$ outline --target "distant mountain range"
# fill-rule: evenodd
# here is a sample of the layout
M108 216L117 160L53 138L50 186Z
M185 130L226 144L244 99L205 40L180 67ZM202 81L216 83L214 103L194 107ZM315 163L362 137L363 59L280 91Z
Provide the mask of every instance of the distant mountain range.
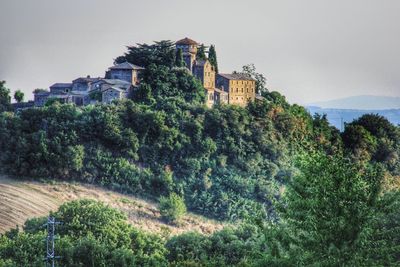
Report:
M313 106L309 106L305 108L307 108L309 112L313 115L316 113L321 114L326 114L329 122L333 125L340 130L344 130L344 123L348 123L356 119L365 114L378 114L385 117L392 123L395 125L400 125L400 109L394 109L380 110L382 109L374 110L345 109L323 108Z
M400 125L400 97L375 96L367 95L362 95L360 96L356 96L344 98L321 102L316 102L305 106L312 115L316 113L322 114L326 114L329 122L337 128L343 131L344 127L344 124L352 121L365 114L378 114L387 118L392 123L395 125Z
M344 98L327 101L311 103L307 106L314 106L322 108L339 109L345 109L368 110L379 110L396 109L400 109L400 97L377 96L367 95L361 95L359 96L355 96Z

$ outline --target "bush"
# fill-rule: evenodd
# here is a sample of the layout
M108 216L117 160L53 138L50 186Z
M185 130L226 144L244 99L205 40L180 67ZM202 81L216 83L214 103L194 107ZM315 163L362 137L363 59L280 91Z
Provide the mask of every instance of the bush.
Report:
M174 193L170 193L169 197L162 197L160 198L159 209L161 214L163 218L170 222L177 223L182 217L186 212L186 206L184 202L184 199L178 195Z

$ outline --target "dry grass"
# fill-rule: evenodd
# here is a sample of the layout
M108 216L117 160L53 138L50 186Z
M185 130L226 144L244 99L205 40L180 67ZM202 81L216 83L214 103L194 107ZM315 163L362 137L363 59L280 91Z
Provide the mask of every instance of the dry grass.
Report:
M0 234L18 225L22 226L27 219L41 216L45 216L51 211L55 211L62 203L73 200L85 198L98 200L106 203L111 206L120 210L126 214L130 223L134 226L149 232L175 235L187 231L197 231L205 234L209 234L222 228L224 224L192 214L186 215L179 226L169 225L162 221L156 203L129 195L121 194L92 185L58 182L49 184L36 182L18 181L0 175Z

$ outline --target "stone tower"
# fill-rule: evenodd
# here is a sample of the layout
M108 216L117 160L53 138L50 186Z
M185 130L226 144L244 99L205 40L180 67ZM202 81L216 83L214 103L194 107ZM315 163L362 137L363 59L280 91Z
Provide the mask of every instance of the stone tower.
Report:
M176 49L182 49L183 54L183 58L185 62L187 68L192 72L193 70L193 66L194 62L196 59L197 49L199 44L195 41L186 37L186 38L180 40L176 42Z

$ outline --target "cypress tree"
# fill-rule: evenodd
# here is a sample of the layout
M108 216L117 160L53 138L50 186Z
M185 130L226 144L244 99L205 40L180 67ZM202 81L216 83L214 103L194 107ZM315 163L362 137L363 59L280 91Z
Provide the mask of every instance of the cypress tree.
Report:
M209 53L208 58L210 62L214 68L216 73L218 73L218 65L216 52L215 47L214 45L211 45L209 51Z
M179 48L176 53L175 64L175 66L180 67L184 67L185 65L185 63L183 57L183 53L181 48Z
M205 51L206 49L204 45L205 44L200 44L202 45L198 48L196 56L196 60L205 60L207 59Z

